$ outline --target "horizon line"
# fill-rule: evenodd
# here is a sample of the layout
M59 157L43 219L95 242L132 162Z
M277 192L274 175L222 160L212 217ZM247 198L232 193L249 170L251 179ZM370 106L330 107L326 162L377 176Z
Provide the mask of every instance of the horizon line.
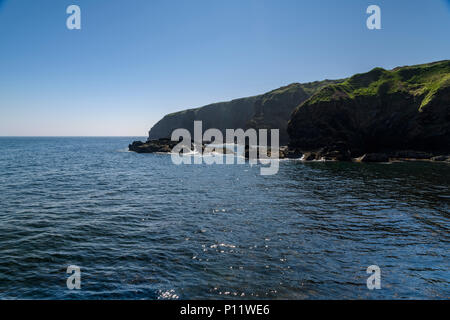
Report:
M0 135L0 138L110 138L119 138L124 137L122 138L137 137L148 137L144 135L125 135L127 136L120 135L114 136L116 135L22 135L24 136L16 135Z

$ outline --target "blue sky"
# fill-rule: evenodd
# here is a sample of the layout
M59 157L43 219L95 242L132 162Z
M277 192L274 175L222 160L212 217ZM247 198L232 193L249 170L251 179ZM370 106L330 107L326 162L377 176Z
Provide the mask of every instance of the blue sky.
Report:
M167 113L220 101L263 93L289 83L341 78L379 66L389 68L450 58L450 0L409 1L397 0L393 1L275 0L41 0L0 0L0 135L41 136L89 136L146 135L149 128ZM367 30L366 25L366 8L372 4L380 5L382 15L382 30ZM73 3L81 7L82 30L66 29L66 8Z

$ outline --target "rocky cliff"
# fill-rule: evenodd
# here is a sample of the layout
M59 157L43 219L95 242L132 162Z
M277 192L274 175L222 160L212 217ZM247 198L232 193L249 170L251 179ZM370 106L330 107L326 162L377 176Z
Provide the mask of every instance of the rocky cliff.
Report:
M389 152L396 150L416 150L448 153L450 149L450 60L412 66L400 67L390 70L376 68L366 73L354 75L343 82L325 87L296 108L288 125L288 132L290 136L290 148L300 150L316 150L320 149L337 154L349 154L353 157L360 156L366 153Z
M280 144L284 145L289 142L289 138L287 130L287 125L292 113L295 109L299 105L321 89L330 84L335 84L340 82L343 80L326 80L307 83L295 83L272 91L257 97L257 98L253 106L253 111L252 116L246 124L245 128L266 129L280 129Z
M200 119L203 123L203 131L212 128L216 128L225 133L225 129L235 129L240 128L245 129L252 128L259 129L263 128L270 129L280 129L280 144L288 144L289 138L286 129L292 112L296 107L324 87L328 85L341 82L343 80L325 80L302 84L296 83L272 91L262 95L239 99L227 102L217 103L194 109L185 110L167 115L152 128L149 133L149 140L154 140L164 138L170 138L172 131L178 128L184 128L189 130L193 135L193 122Z
M170 138L172 133L175 129L182 128L189 130L193 136L193 129L194 121L199 120L203 121L203 131L212 128L216 128L224 132L225 129L244 128L251 117L253 113L253 106L258 96L239 99L231 101L211 104L200 108L186 110L166 115L165 117L154 125L149 132L149 140L154 140L164 138Z

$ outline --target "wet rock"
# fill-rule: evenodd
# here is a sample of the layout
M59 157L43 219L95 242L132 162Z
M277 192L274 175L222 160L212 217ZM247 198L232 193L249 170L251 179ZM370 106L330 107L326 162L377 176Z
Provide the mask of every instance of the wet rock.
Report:
M432 161L442 162L445 161L450 161L450 156L439 155L441 156L436 156L431 158Z
M317 154L313 152L308 152L303 154L302 160L306 161L310 161L318 159Z
M414 159L421 160L430 159L432 158L432 154L426 152L409 150L401 150L403 151L398 151L392 154L394 158L405 159Z
M217 147L219 146L213 147L209 146L205 146L203 149L203 153L206 154L213 152L227 155L227 154L232 155L236 153L232 150L226 147Z
M389 160L389 158L387 154L383 153L368 153L357 159L358 161L363 162L388 162Z
M319 157L325 159L325 160L340 161L350 161L351 159L351 153L348 146L345 142L337 142L329 146L327 146L321 149L319 153Z
M337 150L333 150L335 151L328 151L324 153L321 154L321 158L326 159L324 160L339 161L349 161L351 160L350 153L348 152L344 152Z
M303 154L299 151L294 149L291 149L287 146L282 146L284 147L280 147L279 154L279 158L282 159L297 159L301 158Z
M172 149L178 142L163 138L164 139L152 140L148 140L147 142L135 141L131 144L129 146L129 151L131 151L139 153L156 153L158 152L163 153L167 153L171 152Z

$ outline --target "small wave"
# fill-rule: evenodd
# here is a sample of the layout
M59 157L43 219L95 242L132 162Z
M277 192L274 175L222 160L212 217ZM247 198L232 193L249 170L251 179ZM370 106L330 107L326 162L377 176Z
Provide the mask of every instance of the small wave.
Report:
M179 299L179 296L176 294L174 289L173 289L165 291L161 290L158 291L158 300L175 300Z
M210 248L216 248L220 247L231 248L236 248L236 246L231 244L219 243L221 244L215 244L210 246Z

